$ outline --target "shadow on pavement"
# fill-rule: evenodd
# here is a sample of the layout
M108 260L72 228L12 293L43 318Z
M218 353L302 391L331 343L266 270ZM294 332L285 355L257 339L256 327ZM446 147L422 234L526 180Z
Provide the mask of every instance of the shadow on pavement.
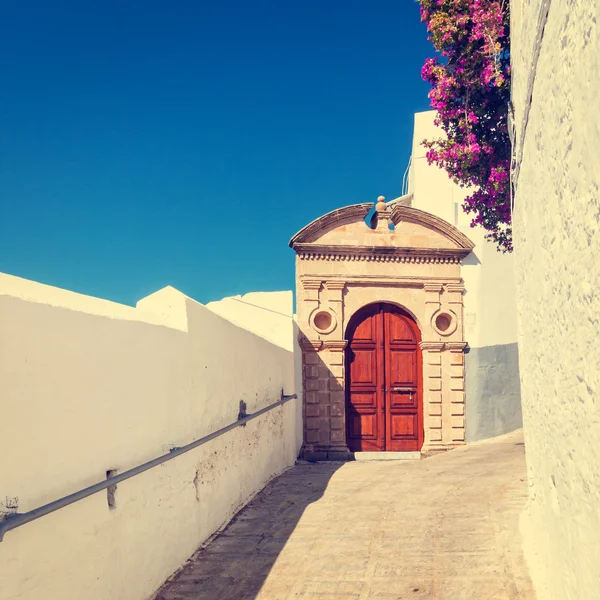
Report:
M251 600L256 597L306 509L321 498L332 476L344 464L340 463L299 464L272 481L245 507L232 520L208 545L195 553L181 570L174 575L154 596L154 600ZM300 546L290 553L289 560L297 561L303 540L307 542L313 537L294 536L294 544Z

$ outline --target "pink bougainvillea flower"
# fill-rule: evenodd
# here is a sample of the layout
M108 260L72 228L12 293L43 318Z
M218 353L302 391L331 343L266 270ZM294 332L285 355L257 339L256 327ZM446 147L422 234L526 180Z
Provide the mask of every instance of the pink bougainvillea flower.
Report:
M431 84L432 88L429 95L431 107L437 111L435 122L445 133L445 138L423 141L427 149L427 161L444 169L455 182L464 187L475 187L476 191L466 198L462 208L473 216L471 227L484 227L487 238L495 242L501 251L512 251L512 238L510 200L510 142L508 134L507 111L510 98L510 41L509 0L420 0L420 14L427 27L429 38L435 48L445 59L443 64L436 58L427 58L421 73L423 79Z

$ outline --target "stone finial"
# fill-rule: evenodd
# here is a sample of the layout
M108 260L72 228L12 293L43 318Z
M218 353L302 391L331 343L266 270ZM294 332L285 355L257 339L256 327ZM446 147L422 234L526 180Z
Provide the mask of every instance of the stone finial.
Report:
M386 205L384 196L379 196L375 205L375 214L376 224L375 229L381 232L389 232L388 222L390 214Z

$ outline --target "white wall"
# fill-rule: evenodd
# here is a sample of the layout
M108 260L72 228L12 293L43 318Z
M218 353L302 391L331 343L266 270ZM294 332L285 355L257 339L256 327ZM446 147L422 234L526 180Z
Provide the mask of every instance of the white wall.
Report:
M519 348L522 378L523 412L529 485L529 507L523 523L528 558L539 599L575 600L600 598L600 350L600 296L600 40L598 0L532 0L527 3L511 2L512 35L513 99L516 126L515 223L515 251L519 317Z
M408 187L413 194L412 207L437 215L455 226L476 244L472 254L463 261L461 273L465 283L465 335L471 347L480 347L515 343L517 339L517 319L515 301L514 266L512 255L499 253L495 245L485 240L483 228L470 228L472 217L462 210L463 199L472 191L454 184L443 169L427 165L426 150L421 143L424 139L432 139L443 137L444 133L434 125L435 111L415 113L415 125L413 141L411 174Z
M436 215L450 223L454 224L454 218L453 195L458 188L450 179L446 172L434 166L428 165L426 157L427 149L422 145L423 141L442 137L444 133L434 125L435 111L426 111L414 114L414 125L411 164L409 175L409 193L413 194L413 207Z
M495 245L485 240L485 232L481 227L471 228L472 215L465 214L462 205L465 197L473 192L453 183L444 170L427 164L426 151L421 141L444 137L445 133L434 125L435 110L415 114L415 121L409 189L413 196L412 206L439 216L455 226L475 243L474 251L462 262L461 273L465 285L464 308L465 339L470 346L465 362L467 413L467 441L474 441L509 432L521 426L520 390L517 345L517 315L513 255L498 253Z
M298 341L297 325L293 313L293 291L281 291L279 292L257 292L225 298L219 301L211 302L206 305L207 308L231 322L266 339L272 343L294 353L295 361L295 387L298 398L296 405L297 412L296 421L297 456L302 446L302 403L303 399L302 388L302 356Z
M226 298L206 304L207 308L231 322L268 340L272 343L293 352L293 291L282 291L280 292L256 292Z
M135 309L0 274L0 441L0 499L18 497L18 511L24 512L102 480L110 468L123 471L167 452L170 446L181 446L237 420L240 399L246 401L250 413L279 399L282 387L288 395L294 392L294 353L236 326L170 287L142 300ZM175 570L267 480L293 463L296 457L296 405L292 401L199 448L118 485L115 510L109 510L105 491L7 533L0 547L0 599L49 600L68 597L89 600L144 600ZM288 303L274 304L281 312L292 311ZM256 311L254 327L261 318Z

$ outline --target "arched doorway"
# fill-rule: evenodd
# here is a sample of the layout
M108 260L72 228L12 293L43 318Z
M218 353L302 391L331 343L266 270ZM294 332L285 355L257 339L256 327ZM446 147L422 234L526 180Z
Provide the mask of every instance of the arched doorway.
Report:
M420 451L423 444L422 375L422 363L419 328L412 317L395 305L384 303L369 304L356 313L351 320L347 329L346 368L346 433L348 448L352 451Z

